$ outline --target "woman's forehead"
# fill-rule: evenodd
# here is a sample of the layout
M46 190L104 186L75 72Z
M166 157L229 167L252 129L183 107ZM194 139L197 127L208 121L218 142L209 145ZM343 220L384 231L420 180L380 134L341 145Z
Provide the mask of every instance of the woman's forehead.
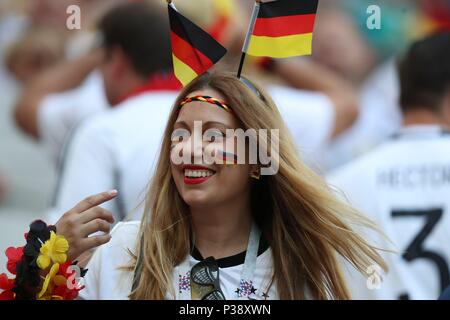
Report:
M184 122L192 125L194 121L211 122L218 122L223 124L229 127L238 127L238 122L233 114L213 104L207 102L197 101L192 101L182 106L178 114L176 122ZM188 97L201 96L209 96L216 98L220 100L224 100L222 96L215 91L210 89L203 90L195 91L188 95Z

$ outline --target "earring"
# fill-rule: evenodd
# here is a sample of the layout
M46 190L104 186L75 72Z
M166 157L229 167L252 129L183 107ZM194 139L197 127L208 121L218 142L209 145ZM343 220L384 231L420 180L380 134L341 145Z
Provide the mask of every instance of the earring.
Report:
M252 176L250 177L256 180L260 180L260 170L259 168L256 172L252 172L250 176Z

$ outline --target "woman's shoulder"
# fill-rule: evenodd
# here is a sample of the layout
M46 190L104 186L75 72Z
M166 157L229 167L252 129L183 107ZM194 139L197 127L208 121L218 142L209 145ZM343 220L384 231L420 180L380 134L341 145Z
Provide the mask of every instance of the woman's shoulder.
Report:
M128 299L128 295L131 289L132 275L130 271L137 247L137 242L140 225L140 221L131 221L129 222L120 222L111 230L111 240L106 244L100 247L96 250L87 266L88 271L85 278L85 289L80 292L81 299Z
M117 249L121 249L125 248L133 252L135 251L140 227L140 221L129 221L125 222L120 222L115 225L111 231L110 236L111 234L111 239L109 243L104 246L107 247L111 250Z
M127 221L125 222L120 222L116 224L113 228L111 232L111 236L114 237L114 236L120 240L129 240L134 239L136 238L140 228L141 222L139 221Z
M138 237L140 225L140 221L131 221L127 222L119 222L112 230L110 234L112 239L106 244L98 248L94 254L94 260L100 260L103 262L109 262L108 265L116 267L118 265L127 264L132 256L136 254ZM102 264L104 268L104 263L102 263Z

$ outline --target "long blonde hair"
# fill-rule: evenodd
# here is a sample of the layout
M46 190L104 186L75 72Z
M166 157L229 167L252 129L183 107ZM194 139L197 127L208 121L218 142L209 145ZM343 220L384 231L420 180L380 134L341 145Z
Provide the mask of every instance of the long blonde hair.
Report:
M163 299L169 294L175 298L172 274L174 267L181 263L189 253L192 233L188 207L179 194L171 174L170 161L171 135L181 100L192 92L207 88L215 90L222 95L242 125L242 129L279 129L279 170L276 175L264 176L252 187L251 194L252 215L272 249L274 270L273 279L280 299L304 299L307 289L313 299L350 299L337 256L341 256L362 273L369 265L377 264L386 270L384 262L376 249L368 243L350 227L349 223L374 229L372 222L337 198L321 177L316 174L301 161L293 141L275 105L268 95L258 86L259 97L234 75L222 72L206 74L196 79L181 92L173 107L165 132L155 174L151 182L141 226L135 263L135 279L130 299Z

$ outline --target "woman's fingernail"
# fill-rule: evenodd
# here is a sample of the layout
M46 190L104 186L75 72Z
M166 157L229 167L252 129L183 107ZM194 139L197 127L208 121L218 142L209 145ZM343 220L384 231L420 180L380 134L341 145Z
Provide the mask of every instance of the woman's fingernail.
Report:
M115 195L117 195L118 191L115 189L112 190L107 193L112 196Z

